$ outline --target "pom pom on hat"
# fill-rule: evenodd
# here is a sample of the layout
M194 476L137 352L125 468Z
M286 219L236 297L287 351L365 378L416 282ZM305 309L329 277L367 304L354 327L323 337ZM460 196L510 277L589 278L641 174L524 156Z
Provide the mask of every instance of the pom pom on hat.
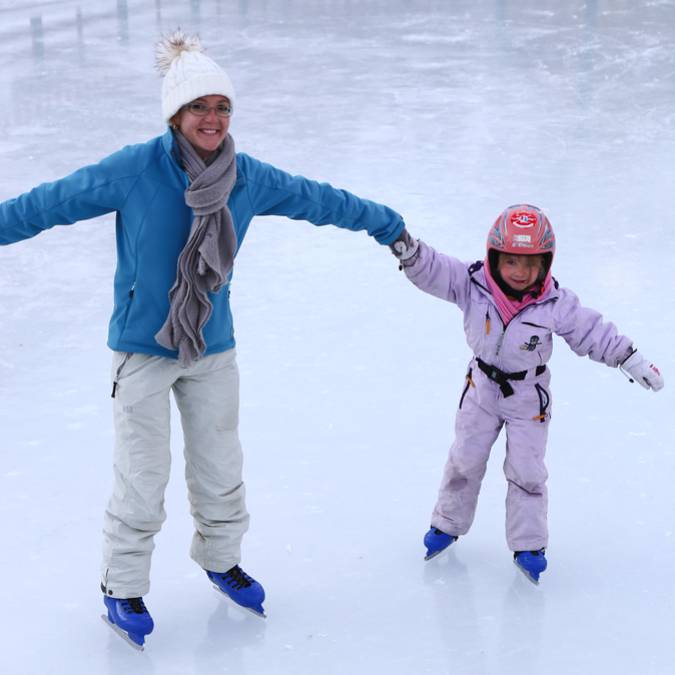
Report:
M191 51L202 52L201 42L198 36L189 36L179 29L173 33L165 37L156 44L155 49L155 64L157 69L164 77L168 72L174 60L179 57L182 53Z
M167 122L182 106L199 97L211 95L221 95L228 98L232 107L234 107L235 92L231 81L226 72L210 58L204 54L199 37L195 35L189 36L179 29L158 42L155 49L156 69L164 76L162 86L162 115Z

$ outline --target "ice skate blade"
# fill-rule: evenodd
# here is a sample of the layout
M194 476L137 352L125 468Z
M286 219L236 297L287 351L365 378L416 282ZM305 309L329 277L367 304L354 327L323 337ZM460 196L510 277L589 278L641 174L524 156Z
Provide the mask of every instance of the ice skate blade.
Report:
M440 550L430 554L426 555L425 554L424 560L427 561L431 560L436 557L447 551L448 547L449 548L449 544L448 546Z
M448 550L451 546L453 544L458 540L455 538L443 548L430 554L427 553L424 558L425 562L426 561L430 560L440 555Z
M140 645L132 640L127 633L120 628L116 625L109 621L108 616L102 613L101 618L108 627L109 627L133 648L138 651L144 651L144 645Z
M517 568L525 577L528 581L534 585L539 586L539 580L531 576L529 572L519 565L517 561L514 558L514 564Z
M215 584L213 584L213 588L217 591L219 595L223 596L235 607L242 610L249 612L255 616L261 618L267 618L267 614L262 611L258 611L255 609L243 606L232 599L228 594L223 591Z

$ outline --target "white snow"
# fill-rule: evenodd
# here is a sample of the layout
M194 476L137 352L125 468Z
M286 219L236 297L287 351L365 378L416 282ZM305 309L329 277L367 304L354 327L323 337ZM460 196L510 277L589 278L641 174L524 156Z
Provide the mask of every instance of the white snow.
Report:
M444 555L424 564L422 543L451 435L468 353L457 308L420 293L405 280L389 253L365 236L276 218L256 219L238 258L232 296L242 380L242 434L251 528L244 541L243 566L267 588L266 622L229 607L187 555L192 531L183 476L180 428L175 426L173 475L167 494L168 521L156 541L149 606L157 624L144 653L136 653L102 624L98 572L102 516L111 482L110 354L105 344L114 266L113 217L62 227L0 250L0 487L1 671L7 675L117 673L355 674L464 673L470 674L671 673L675 606L673 359L675 212L675 2L490 0L424 1L104 1L96 3L0 0L0 201L163 131L151 43L174 26L199 31L210 55L227 67L239 95L232 128L237 148L294 173L328 181L403 212L412 234L467 261L482 258L487 230L502 207L522 200L545 208L559 236L554 275L618 325L662 370L668 384L658 395L630 384L619 372L574 356L561 340L552 361L554 408L548 453L550 500L550 567L535 588L514 567L504 541L503 441L495 447L473 530Z

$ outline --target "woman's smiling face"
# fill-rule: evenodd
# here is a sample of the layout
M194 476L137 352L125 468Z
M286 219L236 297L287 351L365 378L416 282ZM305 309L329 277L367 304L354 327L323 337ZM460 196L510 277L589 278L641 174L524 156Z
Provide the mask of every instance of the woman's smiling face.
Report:
M230 124L230 116L222 114L231 104L226 97L219 95L209 95L197 98L185 106L175 115L172 121L195 149L200 156L204 159L218 149L228 133ZM201 104L208 109L207 113L199 115L194 113L189 109L194 104Z

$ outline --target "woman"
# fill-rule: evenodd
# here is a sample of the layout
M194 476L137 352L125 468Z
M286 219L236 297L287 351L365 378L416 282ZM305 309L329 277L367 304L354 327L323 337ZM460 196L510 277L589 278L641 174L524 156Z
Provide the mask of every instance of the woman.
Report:
M319 225L331 223L350 230L365 230L381 244L392 244L404 228L401 216L386 207L359 198L347 192L281 171L235 150L228 128L236 96L228 75L201 51L199 40L178 31L158 44L157 64L163 74L162 112L170 127L165 134L140 145L129 146L54 183L44 184L17 198L0 204L0 245L31 237L52 226L116 212L117 262L114 284L114 304L107 343L113 351L112 388L115 433L114 488L105 515L101 586L110 624L139 647L154 626L143 600L149 589L149 571L153 540L164 519L163 498L169 475L169 391L173 391L180 412L184 435L187 485L195 529L190 555L205 570L211 581L234 601L262 615L263 587L239 567L241 541L249 520L245 505L241 450L238 435L238 379L228 286L234 258L255 215L282 215Z

